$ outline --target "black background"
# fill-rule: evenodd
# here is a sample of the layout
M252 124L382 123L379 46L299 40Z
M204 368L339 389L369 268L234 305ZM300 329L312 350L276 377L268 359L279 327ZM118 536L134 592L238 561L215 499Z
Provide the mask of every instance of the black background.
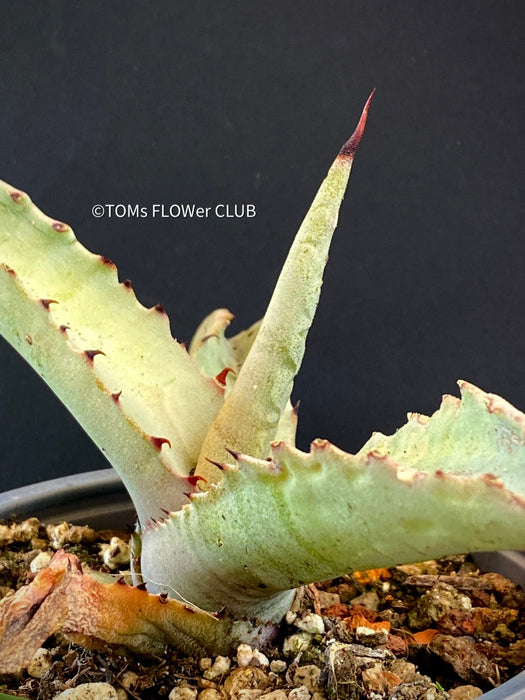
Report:
M280 2L78 2L51 0L47 2L0 3L0 177L27 192L47 214L69 223L85 246L116 261L122 279L131 278L138 296L147 307L161 301L171 317L173 334L188 341L196 325L213 307L228 306L237 316L235 331L261 317L291 239L339 146L350 135L371 88L377 91L332 249L321 302L293 397L302 400L299 443L304 449L314 436L327 437L346 450L357 450L375 428L389 433L404 422L407 409L433 413L443 393L457 393L456 378L465 378L525 408L524 260L523 133L525 4L517 1L393 2L368 1ZM34 373L3 341L0 347L0 447L3 489L65 474L106 467L104 458ZM258 214L253 219L94 219L90 208L97 203L136 203L150 207L154 203L254 203Z

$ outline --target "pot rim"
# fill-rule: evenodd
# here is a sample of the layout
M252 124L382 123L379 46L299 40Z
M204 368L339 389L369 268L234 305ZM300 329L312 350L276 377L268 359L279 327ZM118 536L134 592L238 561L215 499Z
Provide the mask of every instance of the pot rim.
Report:
M123 530L123 523L133 525L136 520L134 507L121 479L113 469L109 468L80 473L38 482L0 493L0 518L6 519L21 518L36 516L44 522L64 520L82 525L88 524L97 529L113 528Z

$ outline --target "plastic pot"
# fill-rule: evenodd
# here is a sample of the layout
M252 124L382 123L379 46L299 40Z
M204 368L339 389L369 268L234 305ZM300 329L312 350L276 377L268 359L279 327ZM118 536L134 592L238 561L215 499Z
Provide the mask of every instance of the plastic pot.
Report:
M114 470L108 469L83 473L46 481L5 492L0 494L0 519L36 517L45 522L55 522L66 521L81 525L88 524L97 529L109 528L122 529L135 523L135 513L132 503L120 479ZM506 551L474 554L474 558L480 568L500 573L525 588L525 553ZM525 700L525 671L500 686L480 696L484 700Z

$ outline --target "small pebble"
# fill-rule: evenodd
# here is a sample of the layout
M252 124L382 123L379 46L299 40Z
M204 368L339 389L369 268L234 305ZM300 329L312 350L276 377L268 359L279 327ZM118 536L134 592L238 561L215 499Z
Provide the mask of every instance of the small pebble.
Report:
M359 594L354 583L346 582L341 584L337 587L337 591L340 597L341 604L349 604Z
M203 690L198 694L198 700L224 700L221 694L218 690L211 688L207 688Z
M190 686L182 685L184 686L177 686L171 690L167 700L195 700L199 691L195 688Z
M376 591L368 591L352 599L352 605L361 605L367 609L373 611L378 611L380 604L380 600L378 595Z
M23 541L29 542L34 539L38 538L41 523L37 518L33 517L25 520L19 524L14 523L13 527L16 529L18 527L19 534Z
M288 696L286 691L283 689L279 689L266 693L259 696L260 700L287 700Z
M285 661L280 659L275 659L277 660L272 660L270 664L270 670L274 673L280 673L284 672L287 668L287 665Z
M125 690L133 692L137 689L140 683L140 676L136 673L132 671L125 671L120 678L120 682Z
M44 569L47 568L52 557L52 553L47 551L42 551L31 561L30 566L30 571L35 574Z
M416 665L402 658L394 660L390 666L390 670L401 678L402 682L407 683L415 681L418 675Z
M285 621L288 625L292 625L296 620L298 616L296 611L290 610L286 613L285 617Z
M439 582L434 585L432 589L424 593L418 600L416 607L408 613L408 618L411 628L416 629L423 629L427 627L431 627L447 613L453 610L468 611L473 607L470 598L465 594L458 591L452 586L443 582Z
M451 666L455 672L465 683L474 685L489 684L491 679L496 678L498 670L495 662L484 655L478 648L474 639L468 636L454 637L437 633L428 647L431 653L440 657L446 664Z
M251 665L255 666L264 667L269 667L269 660L266 655L261 652L257 649L254 649Z
M362 672L362 683L369 694L376 694L381 698L391 694L397 686L401 685L402 679L394 673L383 668L382 663L375 663L373 666L365 668Z
M212 665L212 659L208 657L203 657L199 659L199 669L202 671L208 670Z
M46 529L51 545L55 549L59 549L69 543L93 542L95 538L95 532L92 528L85 526L81 526L71 525L66 522L63 522L57 525L48 525Z
M302 651L306 651L310 647L312 640L312 634L302 631L286 638L283 644L283 655L295 655Z
M10 525L0 525L0 546L7 546L15 542L32 542L38 540L40 525L40 521L36 518L30 518L20 523L13 523Z
M435 559L422 562L397 566L396 569L408 576L411 575L416 575L425 574L436 575L440 573L439 566Z
M52 548L58 549L64 545L67 541L67 535L69 531L68 523L64 522L57 525L50 525L46 528L50 543L54 547Z
M300 629L311 634L325 634L325 627L323 619L320 615L313 613L308 613L294 624Z
M291 690L288 696L288 700L310 700L311 694L307 687L303 685L298 687Z
M473 700L481 696L483 692L479 687L471 685L462 685L464 686L459 686L449 691L450 700Z
M321 590L318 592L319 598L319 602L321 609L327 608L333 605L339 604L341 603L341 599L339 594Z
M100 551L104 564L112 570L118 568L118 565L129 564L130 560L130 545L119 537L113 536L108 544L104 544L100 545Z
M254 666L269 666L270 662L267 656L257 649L253 653L253 662Z
M85 683L73 688L65 690L55 696L53 700L119 700L116 689L108 683Z
M261 668L250 666L243 668L234 668L224 681L223 689L227 696L231 698L239 698L242 694L243 700L248 700L247 693L256 689L259 695L267 689L270 682L268 675Z
M28 666L27 671L30 676L34 678L40 678L52 667L52 657L50 651L44 648L38 648Z
M238 667L245 667L249 666L253 657L253 650L251 646L247 644L243 643L237 646L236 656Z
M268 667L270 662L267 657L257 649L253 649L250 645L242 643L238 646L236 658L238 666L244 668L249 666L260 667Z
M203 675L205 679L212 680L221 676L224 676L230 669L231 665L231 661L229 657L221 656L217 656L215 660L211 666L204 671Z
M314 665L307 665L303 666L298 666L293 674L293 685L299 687L304 686L312 693L319 690L319 683L321 672L320 668Z
M369 644L376 646L386 644L388 639L389 633L386 629L374 629L364 626L358 626L355 631L356 640L362 643Z
M12 529L7 525L0 524L0 546L5 547L13 542Z
M258 700L264 692L258 688L247 688L231 695L229 700ZM222 699L224 700L224 695Z

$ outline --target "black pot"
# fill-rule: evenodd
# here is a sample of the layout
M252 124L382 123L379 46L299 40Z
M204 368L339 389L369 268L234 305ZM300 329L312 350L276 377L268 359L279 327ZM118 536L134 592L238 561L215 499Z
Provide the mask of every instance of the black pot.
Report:
M81 525L88 524L97 529L113 528L124 529L135 522L135 512L131 501L120 479L113 469L88 472L59 478L0 493L0 519L37 517L44 522L57 522L66 521ZM498 572L525 588L525 553L506 551L474 554L474 558L481 569ZM500 686L482 695L483 700L525 700L525 671Z

